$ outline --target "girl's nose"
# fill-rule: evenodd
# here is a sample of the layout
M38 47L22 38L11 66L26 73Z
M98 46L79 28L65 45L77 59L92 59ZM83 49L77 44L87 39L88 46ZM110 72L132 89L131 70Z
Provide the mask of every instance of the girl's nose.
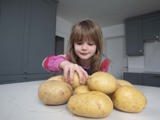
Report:
M87 49L87 44L85 43L82 44L82 49Z

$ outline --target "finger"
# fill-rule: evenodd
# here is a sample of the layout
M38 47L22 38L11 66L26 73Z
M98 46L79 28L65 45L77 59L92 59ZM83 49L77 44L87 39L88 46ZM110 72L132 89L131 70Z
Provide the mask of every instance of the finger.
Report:
M83 69L84 72L83 73L85 77L86 81L87 79L88 81L89 77L88 73L84 70Z
M80 75L82 76L81 79L82 83L85 84L89 77L87 72L82 68L81 69L82 73L81 71L82 74Z
M72 84L73 84L74 79L74 75L75 71L74 69L70 69L69 76L69 83Z
M85 84L85 78L82 72L82 71L78 73L79 80L80 84Z
M79 78L79 82L82 84L85 84L85 80L86 82L85 78L86 79L83 73L84 72L80 70L78 73Z
M76 64L74 66L74 72L76 72L78 76L80 84L81 83L83 83L83 79L82 81L83 78L83 75L81 74L83 74L80 66Z
M64 71L63 75L64 73L64 81L67 82L68 82L69 69L67 68L65 68Z

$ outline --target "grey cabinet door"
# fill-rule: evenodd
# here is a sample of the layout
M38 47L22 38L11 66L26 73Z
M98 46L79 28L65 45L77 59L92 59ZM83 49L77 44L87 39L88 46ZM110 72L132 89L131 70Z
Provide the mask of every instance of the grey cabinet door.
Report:
M28 25L28 35L26 35L26 41L27 46L26 49L25 64L26 68L25 70L28 74L32 73L33 74L37 74L46 73L46 72L42 67L42 62L45 57L49 55L53 55L55 52L54 47L55 41L55 37L56 15L56 3L55 1L41 0L32 0L30 4L30 8L28 12L28 16L29 22L27 23Z
M131 73L128 72L124 73L124 79L134 84L142 85L153 86L160 87L160 74L150 73Z
M126 52L128 56L140 56L144 54L144 47L143 40L141 38L141 21L140 17L133 17L135 18L130 18L125 21L125 25L126 39Z
M144 85L151 86L153 86L160 87L160 74L149 74L145 73L144 75L143 73L143 81L142 81Z
M0 0L0 57L1 55L0 62L0 83L8 83L24 81L43 79L51 75L42 68L42 62L45 57L49 55L54 54L55 50L54 48L55 40L56 8L57 4L56 0Z
M124 73L124 79L132 83L133 84L143 85L142 80L143 78L141 73Z
M159 40L160 38L160 12L156 13L143 16L142 17L142 39L146 42L151 42L157 40Z
M24 53L23 55L24 49L23 51L24 46L23 41L24 43L24 33L25 11L25 1L23 0L1 0L0 3L0 75L15 75L22 74L23 72L23 67L22 69L23 63L23 59Z

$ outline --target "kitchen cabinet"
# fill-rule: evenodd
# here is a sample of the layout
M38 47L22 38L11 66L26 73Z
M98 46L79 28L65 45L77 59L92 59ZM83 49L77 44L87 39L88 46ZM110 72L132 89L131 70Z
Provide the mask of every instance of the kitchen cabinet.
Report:
M151 13L134 17L128 18L125 20L125 24L126 40L126 54L129 56L140 56L144 55L144 42L149 42L160 41L160 11L152 13Z
M160 41L160 12L155 12L157 13L152 14L154 13L142 16L142 37L143 41L147 42Z
M142 85L151 86L160 87L160 74L158 73L135 73L127 72L125 73L124 74L124 79L132 83L133 84Z
M160 74L152 73L153 74L145 73L143 75L143 84L149 86L153 86L160 87Z
M126 36L126 54L129 56L139 56L144 55L144 44L142 39L141 38L142 33L141 32L141 17L132 17L134 18L129 18L125 20L125 30L126 34L125 32Z
M124 79L132 83L133 84L142 85L143 84L142 81L142 74L140 73L130 73L126 72L128 73L124 73Z
M42 62L45 57L49 55L54 54L55 50L54 50L56 18L56 14L57 2L56 0L1 0L0 3L0 57L1 55L0 64L0 83L9 83L14 82L27 81L46 78L52 75L45 71L42 67Z

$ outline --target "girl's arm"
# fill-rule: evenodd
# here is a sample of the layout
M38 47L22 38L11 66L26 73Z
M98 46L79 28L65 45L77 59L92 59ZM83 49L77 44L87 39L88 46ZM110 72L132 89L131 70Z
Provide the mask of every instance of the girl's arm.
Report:
M108 58L104 58L102 62L100 67L100 71L107 72L108 72L109 68L110 62Z
M59 72L63 70L59 67L60 63L66 60L68 60L68 59L67 55L58 55L56 56L48 56L43 60L42 65L45 70L52 72Z
M43 68L47 70L47 71L54 72L59 72L63 70L64 77L64 81L65 81L72 84L73 83L74 73L77 72L78 74L78 78L79 76L80 83L84 84L87 80L88 79L88 75L86 71L80 66L71 62L70 61L70 57L66 55L59 55L57 56L49 56L45 58L42 64Z

